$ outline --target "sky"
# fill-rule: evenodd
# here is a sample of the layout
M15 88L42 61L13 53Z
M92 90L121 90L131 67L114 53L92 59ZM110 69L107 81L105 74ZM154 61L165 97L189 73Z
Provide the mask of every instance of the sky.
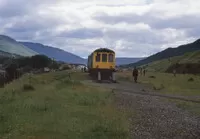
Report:
M0 0L0 34L7 35L19 41L25 41L36 42L55 47L74 53L82 57L86 57L95 49L102 47L113 49L118 57L145 57L160 51L169 47L176 47L182 44L192 42L199 38L200 38L200 0L28 0Z

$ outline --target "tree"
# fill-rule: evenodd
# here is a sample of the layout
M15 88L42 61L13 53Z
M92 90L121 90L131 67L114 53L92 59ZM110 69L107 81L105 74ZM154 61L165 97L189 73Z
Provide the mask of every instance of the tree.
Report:
M7 74L8 74L9 78L9 81L14 79L17 78L18 73L17 69L17 65L13 63L9 65L7 65L9 66L5 69Z
M38 69L42 68L47 67L51 64L52 60L46 56L44 55L36 55L31 57L31 61L32 67Z
M54 69L59 69L59 64L57 62L53 61L49 67L49 68Z

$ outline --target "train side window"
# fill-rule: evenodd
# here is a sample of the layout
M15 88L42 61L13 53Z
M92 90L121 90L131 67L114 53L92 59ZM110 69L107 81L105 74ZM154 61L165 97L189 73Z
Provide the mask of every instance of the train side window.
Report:
M113 62L114 61L113 54L109 54L109 62Z
M97 54L96 57L96 62L100 62L100 58L101 54Z
M102 54L102 62L107 62L107 54Z

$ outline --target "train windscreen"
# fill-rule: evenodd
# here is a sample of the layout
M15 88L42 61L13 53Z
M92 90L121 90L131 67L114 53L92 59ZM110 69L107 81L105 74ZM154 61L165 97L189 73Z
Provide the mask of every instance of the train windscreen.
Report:
M109 62L113 62L114 60L113 54L109 54Z

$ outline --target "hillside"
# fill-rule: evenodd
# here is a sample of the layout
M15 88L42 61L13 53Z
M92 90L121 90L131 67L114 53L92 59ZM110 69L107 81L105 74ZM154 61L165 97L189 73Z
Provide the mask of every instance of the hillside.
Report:
M23 42L19 42L26 46L35 51L41 54L47 55L49 57L54 58L59 61L62 61L70 63L76 63L85 64L87 63L87 59L84 59L76 55L71 53L58 48L47 46L44 45L39 43ZM125 64L134 63L144 58L134 58L118 57L120 58L116 58L116 64L119 65Z
M136 63L130 64L125 66L131 67L135 66L139 66L143 65L156 61L172 57L176 56L180 56L188 52L192 52L195 51L200 50L200 39L196 40L195 42L184 45L182 45L176 48L169 48L165 50L148 57L147 58Z
M149 63L147 67L148 70L153 71L164 72L168 70L170 66L172 66L176 64L181 64L179 65L187 64L189 63L194 65L195 64L200 64L200 51L197 51L193 52L185 53L184 55L180 56L178 56L174 57L161 60L152 62L153 63Z
M28 48L20 43L19 43L13 39L7 36L1 35L0 36L0 55L3 56L1 55L9 56L9 54L24 56L32 56L37 54L39 54L34 51Z
M31 49L41 54L43 54L51 58L53 58L57 60L58 61L62 61L70 63L85 64L86 60L76 55L65 51L61 49L48 46L46 46L42 44L38 43L26 42L19 42Z

